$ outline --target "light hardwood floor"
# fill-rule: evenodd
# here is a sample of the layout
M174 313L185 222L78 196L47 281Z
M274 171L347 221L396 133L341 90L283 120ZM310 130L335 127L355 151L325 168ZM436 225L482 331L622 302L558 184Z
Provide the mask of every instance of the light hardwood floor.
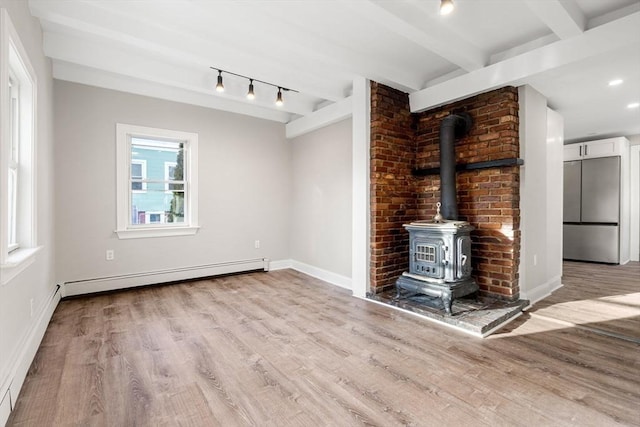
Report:
M640 346L636 340L640 263L619 267L572 263L565 266L567 286L558 292L574 291L569 297L585 300L607 297L593 288L609 284L622 317L635 312L636 319L607 317L606 323L622 323L606 333L591 328L594 323L575 314L545 316L543 312L567 301L554 294L555 303L545 302L486 340L474 338L384 306L351 297L348 292L291 270L230 276L175 285L150 287L62 301L56 310L9 421L9 426L247 426L349 426L353 425L480 426L585 426L640 425Z

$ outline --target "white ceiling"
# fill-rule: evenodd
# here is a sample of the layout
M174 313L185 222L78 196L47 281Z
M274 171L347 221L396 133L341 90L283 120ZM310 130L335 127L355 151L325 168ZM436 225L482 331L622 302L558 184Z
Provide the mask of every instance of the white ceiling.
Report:
M548 98L550 106L565 117L565 139L569 141L621 135L640 134L640 109L627 109L627 104L640 101L640 0L454 0L457 9L449 16L439 16L439 0L29 0L31 11L43 23L45 54L53 59L55 78L225 110L287 123L350 96L354 77L365 77L410 93L411 111L418 111L505 85L530 84ZM256 101L246 100L247 80L224 73L225 93L214 91L217 74L211 66L298 91L284 93L285 105L275 107L276 88L256 83ZM621 86L609 87L608 82L616 77L625 80Z

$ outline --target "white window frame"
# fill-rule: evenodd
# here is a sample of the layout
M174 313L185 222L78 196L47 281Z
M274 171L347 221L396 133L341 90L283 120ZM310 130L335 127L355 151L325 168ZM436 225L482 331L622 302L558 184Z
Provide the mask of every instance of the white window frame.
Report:
M36 145L37 77L24 47L6 9L0 9L0 192L0 285L7 284L34 262L36 253L41 248L37 246L36 166ZM7 215L9 211L8 188L9 169L17 170L16 227L16 242L9 242L10 238L9 222ZM18 151L17 162L12 162L11 119L15 115L11 113L11 99L10 80L18 95Z
M147 178L147 164L146 160L142 159L132 159L131 161L131 165L135 164L139 164L141 165L142 183L141 190L132 190L134 189L130 190L135 193L143 193L147 191L147 182L145 181ZM132 179L132 177L130 174L130 178ZM131 184L133 183L132 181Z
M116 126L117 187L116 191L117 221L116 235L121 239L161 237L192 235L196 234L199 228L198 223L198 134L190 132L162 129L119 123ZM178 141L183 143L184 151L185 211L185 222L180 224L170 223L156 223L132 225L130 220L131 204L131 187L130 173L131 155L131 137L163 140Z

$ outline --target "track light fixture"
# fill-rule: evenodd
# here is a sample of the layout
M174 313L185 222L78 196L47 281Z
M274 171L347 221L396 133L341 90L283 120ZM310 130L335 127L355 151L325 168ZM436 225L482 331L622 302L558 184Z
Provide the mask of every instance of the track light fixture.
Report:
M275 105L280 106L284 104L282 92L285 91L298 92L298 91L280 86L264 81L252 78L242 75L213 67L209 67L218 72L216 91L223 92L224 88L222 80L222 72L244 78L249 80L249 86L247 94L247 98L251 100L255 99L254 82L258 82L267 85L272 86L278 89Z
M250 79L249 89L247 94L247 98L251 100L255 99L254 87L253 83L253 79Z
M452 0L441 0L440 10L440 14L443 15L447 15L451 13L453 11L455 7Z
M216 89L217 92L224 92L224 89L222 75L222 71L218 69L218 73Z

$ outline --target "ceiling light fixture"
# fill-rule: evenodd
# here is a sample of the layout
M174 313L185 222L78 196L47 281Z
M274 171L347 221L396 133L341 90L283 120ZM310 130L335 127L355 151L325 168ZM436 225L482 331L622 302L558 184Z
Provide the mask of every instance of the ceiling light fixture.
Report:
M251 100L255 99L254 87L253 83L253 79L250 79L249 89L247 94L247 98Z
M222 71L218 69L218 73L216 89L217 92L224 92L224 89L222 75Z
M615 86L619 85L623 83L623 80L621 79L615 79L610 81L609 81L608 85L611 86Z
M255 99L254 86L254 82L257 82L277 88L278 90L276 101L276 105L279 106L283 105L283 101L282 92L287 91L299 93L298 91L280 86L264 81L252 78L242 75L217 68L213 67L209 67L218 72L218 76L217 80L216 91L220 92L224 92L224 87L222 83L222 72L229 74L239 77L244 78L249 80L249 87L247 95L247 98L251 100Z
M640 107L640 102L634 102L629 104L628 103L627 108L631 109Z
M440 10L440 14L443 15L447 15L451 13L453 11L455 7L452 0L441 0Z

